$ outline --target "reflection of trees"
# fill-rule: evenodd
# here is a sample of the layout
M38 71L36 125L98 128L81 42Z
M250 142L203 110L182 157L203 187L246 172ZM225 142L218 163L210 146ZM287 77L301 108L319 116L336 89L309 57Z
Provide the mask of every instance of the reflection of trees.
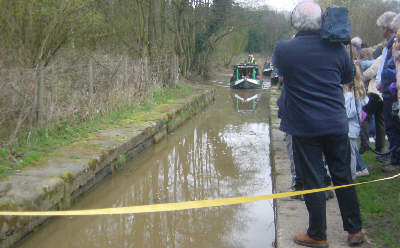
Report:
M165 213L145 214L139 214L129 218L122 216L117 219L113 217L103 218L104 222L96 222L87 228L92 233L86 233L93 238L91 242L105 245L107 243L118 244L119 240L129 240L129 246L120 247L189 247L193 245L211 247L241 247L241 244L233 244L223 238L231 233L232 229L242 225L238 224L238 220L234 218L236 211L240 210L239 206L230 208L212 208ZM184 138L170 149L156 156L156 164L139 177L135 177L135 181L129 191L125 192L121 199L126 205L132 202L136 204L162 202L170 202L221 197L227 194L232 194L228 185L231 181L222 179L215 167L214 146L206 132L201 133L196 128L192 135ZM97 233L99 226L103 232ZM104 238L98 238L100 234Z
M99 205L103 201L112 202L114 207L157 203L220 198L264 192L266 187L265 180L268 170L262 160L267 158L267 142L254 138L266 134L260 129L267 128L266 123L254 124L243 122L231 108L229 91L224 99L213 106L218 111L209 111L195 118L180 129L177 134L169 137L158 145L145 152L132 166L115 177L112 185L107 184L108 191L95 197ZM246 205L201 209L164 213L142 214L85 218L86 220L75 218L70 222L59 220L60 230L53 234L62 236L63 230L69 230L71 238L65 245L59 243L57 247L190 247L246 247L245 240L237 239L235 235L244 232L252 222ZM244 120L253 121L254 117L245 114ZM131 167L138 168L134 173L128 174ZM43 244L38 245L32 243L33 247L47 247ZM255 139L255 147L249 140ZM55 247L49 241L48 247ZM79 229L84 231L73 231Z

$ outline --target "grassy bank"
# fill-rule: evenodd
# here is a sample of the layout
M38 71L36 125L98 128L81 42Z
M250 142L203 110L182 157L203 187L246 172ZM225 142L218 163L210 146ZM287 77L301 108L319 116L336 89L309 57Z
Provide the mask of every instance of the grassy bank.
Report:
M375 247L379 247L396 248L400 247L400 182L399 178L394 180L386 181L357 187L358 194L362 215L364 226ZM365 152L362 156L370 171L370 176L360 178L356 181L367 181L392 176L394 173L386 173L382 172L380 163L375 159L376 155L371 152Z
M11 147L5 148L0 148L0 178L13 173L29 165L33 164L41 158L47 153L58 147L64 146L72 143L80 139L88 137L89 133L117 125L120 121L150 110L159 105L165 103L173 102L177 99L190 95L193 90L189 84L176 84L175 88L159 90L154 91L147 96L145 100L136 105L125 105L119 109L103 113L99 113L90 120L84 120L77 118L75 120L67 122L65 121L50 129L38 129L18 139Z

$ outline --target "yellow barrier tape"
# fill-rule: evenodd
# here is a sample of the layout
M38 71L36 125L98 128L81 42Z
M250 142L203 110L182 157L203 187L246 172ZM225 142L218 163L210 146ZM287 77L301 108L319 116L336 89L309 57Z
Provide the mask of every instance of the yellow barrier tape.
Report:
M240 204L271 199L276 199L299 195L338 189L383 181L394 179L400 177L400 173L391 177L365 182L356 183L347 185L335 186L323 188L291 192L271 194L269 195L254 196L238 197L209 200L190 201L182 202L158 204L126 207L85 210L54 211L45 211L41 212L37 211L23 212L8 211L0 212L0 216L82 216L105 215L127 214L142 213L159 212L174 211L194 209L210 207L215 207Z

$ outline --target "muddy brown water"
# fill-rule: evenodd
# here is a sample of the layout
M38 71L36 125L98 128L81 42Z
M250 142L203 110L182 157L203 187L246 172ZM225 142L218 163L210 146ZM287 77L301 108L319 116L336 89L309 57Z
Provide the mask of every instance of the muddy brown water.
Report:
M268 99L267 90L232 90L226 87L218 87L214 104L188 121L181 127L158 144L150 148L84 196L75 204L73 209L89 209L196 200L253 195L270 194L272 190L271 172L269 154ZM61 217L51 219L17 246L27 248L68 248L77 247L94 248L117 247L126 248L135 247L174 247L193 248L216 247L220 248L229 247L264 248L273 247L275 233L273 205L272 200L239 205L161 213L84 217Z

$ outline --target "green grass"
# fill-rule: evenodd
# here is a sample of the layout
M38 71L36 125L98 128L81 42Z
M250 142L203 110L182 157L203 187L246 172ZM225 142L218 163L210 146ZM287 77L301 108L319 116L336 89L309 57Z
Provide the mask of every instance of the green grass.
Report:
M71 144L83 138L87 138L89 134L98 130L109 128L120 123L121 120L128 119L141 114L139 113L148 111L161 104L172 102L177 99L187 96L192 93L192 89L189 85L183 84L176 84L176 88L172 89L154 91L143 101L137 105L126 105L117 110L98 114L94 116L91 120L86 121L78 117L70 121L63 121L53 128L47 130L43 129L39 129L33 130L29 133L18 139L11 147L6 148L0 148L0 176L1 178L36 162L49 152L59 147Z
M368 236L373 240L374 246L379 247L396 248L400 247L400 179L395 179L393 180L359 186L357 189L360 205L364 226L368 233ZM359 178L357 181L361 182L392 176L393 174L382 172L380 163L375 160L376 155L371 152L365 152L362 156L370 171L370 176Z

